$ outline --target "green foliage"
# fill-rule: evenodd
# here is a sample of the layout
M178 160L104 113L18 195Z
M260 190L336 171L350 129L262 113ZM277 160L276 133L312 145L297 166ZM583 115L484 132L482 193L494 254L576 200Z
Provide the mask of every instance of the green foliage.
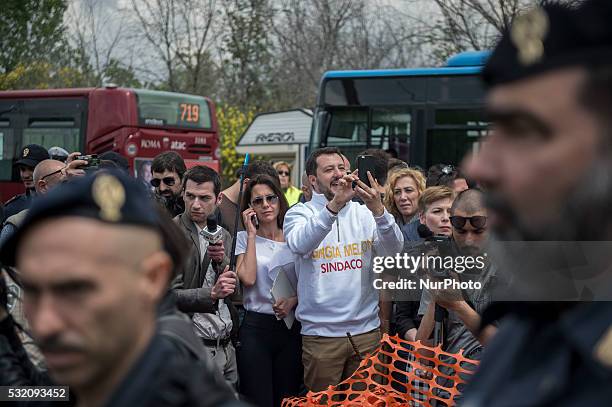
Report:
M67 5L66 0L3 0L0 10L0 72L6 73L15 70L18 66L37 61L49 61L56 60L62 56L66 50L65 31L63 20Z
M58 67L48 62L38 61L26 64L20 63L15 68L8 72L0 73L0 90L31 89L65 88L87 86L89 82L88 78L77 69L70 67Z
M106 82L115 84L119 86L126 87L140 88L142 86L141 82L137 79L132 66L126 67L119 61L115 59L110 59L109 63L105 66L103 74Z
M244 156L237 153L235 148L238 140L254 117L255 113L252 109L245 113L232 106L219 106L217 109L217 116L219 129L221 150L221 160L222 178L224 182L224 188L230 185L236 180L236 173L244 161Z
M223 37L221 50L225 56L221 65L220 70L225 83L226 92L222 95L224 102L239 106L258 109L267 108L270 102L269 91L271 74L272 44L269 33L273 21L272 8L267 0L224 0L225 16L227 28Z

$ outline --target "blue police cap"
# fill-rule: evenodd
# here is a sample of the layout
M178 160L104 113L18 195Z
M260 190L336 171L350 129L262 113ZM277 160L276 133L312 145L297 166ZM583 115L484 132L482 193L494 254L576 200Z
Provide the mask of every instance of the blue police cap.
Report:
M606 0L587 0L578 9L554 3L534 8L516 17L510 27L505 31L484 67L482 75L485 83L489 87L511 82L552 70L574 66L589 66L612 63L612 1Z
M33 168L35 168L37 164L45 160L51 158L46 148L42 146L35 144L29 144L22 148L20 154L19 158L14 165L24 165Z
M17 248L21 239L30 228L46 219L70 216L91 218L108 224L141 226L159 230L159 214L142 183L117 170L101 171L59 185L47 194L36 198L23 222L16 232L0 249L0 261L5 265L14 266Z

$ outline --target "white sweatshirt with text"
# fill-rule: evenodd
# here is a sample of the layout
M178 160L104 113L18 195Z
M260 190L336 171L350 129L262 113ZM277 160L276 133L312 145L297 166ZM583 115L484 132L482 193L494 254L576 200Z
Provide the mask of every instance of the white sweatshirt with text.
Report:
M329 337L345 337L347 332L356 335L371 331L379 327L378 307L379 293L373 286L374 279L382 276L372 272L372 260L374 256L393 256L403 248L403 236L392 215L386 211L376 219L367 207L356 202L348 202L336 217L326 208L327 200L324 195L314 193L311 201L294 205L285 215L284 234L289 247L296 257L295 267L298 280L298 304L295 315L302 325L302 334Z

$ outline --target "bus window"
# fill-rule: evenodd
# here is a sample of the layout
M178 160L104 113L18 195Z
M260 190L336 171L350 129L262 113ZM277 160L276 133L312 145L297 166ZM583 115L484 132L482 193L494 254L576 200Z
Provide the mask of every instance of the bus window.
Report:
M484 94L484 89L482 81L479 76L472 75L470 76L458 76L436 77L428 78L427 85L427 100L432 102L453 103L472 103L482 101Z
M344 145L367 145L368 113L366 109L339 109L331 112L331 117L326 141L328 146L336 146L340 147Z
M406 107L395 107L393 108L372 108L371 136L370 143L371 147L385 149L392 148L399 153L400 145L402 150L407 150L409 144L411 131L411 116L410 109Z
M0 120L0 180L4 181L11 180L12 174L13 154L10 148L11 144L12 146L13 132L9 127L9 120Z
M28 127L23 130L23 137L22 145L34 144L38 144L48 148L55 146L60 146L70 152L79 150L80 129L75 126L74 120L68 119L51 120L37 119L31 119L28 124Z
M425 100L426 88L426 82L421 78L411 78L387 77L385 78L356 78L333 79L327 80L324 84L324 104L332 106L344 106L351 105L355 106L388 105L401 105Z

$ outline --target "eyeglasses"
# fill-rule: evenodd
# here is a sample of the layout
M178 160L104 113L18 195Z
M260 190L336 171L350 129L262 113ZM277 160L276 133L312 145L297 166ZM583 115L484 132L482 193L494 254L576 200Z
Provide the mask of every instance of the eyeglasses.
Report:
M278 201L278 196L275 194L271 194L273 195L268 195L264 197L256 197L251 203L251 205L255 207L255 206L259 207L263 205L265 199L269 205L276 204Z
M290 176L290 172L286 171L277 171L277 173L281 176Z
M158 188L163 180L164 185L170 186L174 186L176 182L175 178L173 177L166 177L162 179L156 178L150 179L150 183L153 187Z
M487 216L475 216L469 217L455 216L451 216L450 219L452 226L458 229L463 229L468 220L473 228L478 229L482 229L486 226L487 220Z
M47 178L56 174L61 173L64 169L64 167L63 167L59 169L42 177L41 180L45 180L45 178Z

